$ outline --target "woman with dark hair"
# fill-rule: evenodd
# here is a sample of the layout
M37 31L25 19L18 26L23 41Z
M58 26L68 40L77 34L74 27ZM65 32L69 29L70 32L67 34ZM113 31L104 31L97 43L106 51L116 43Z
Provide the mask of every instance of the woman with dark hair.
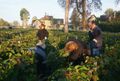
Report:
M39 41L36 46L35 51L35 59L37 70L37 74L39 78L44 78L42 77L46 76L47 72L46 59L47 55L46 54L45 48L46 49L45 41L48 37L48 33L49 34L47 30L45 29L45 25L42 25L40 29L39 29L37 33L37 37Z

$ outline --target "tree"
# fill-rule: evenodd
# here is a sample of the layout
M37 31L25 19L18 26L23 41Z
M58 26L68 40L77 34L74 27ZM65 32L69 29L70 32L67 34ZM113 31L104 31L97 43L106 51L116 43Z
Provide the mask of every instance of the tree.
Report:
M120 21L120 11L114 11L114 15L113 13L115 21Z
M101 0L76 0L76 7L80 15L82 15L82 24L83 30L86 30L86 27L87 15L91 13L92 9L99 10L101 10L101 6L102 6Z
M37 17L35 15L32 19L32 21L38 20L37 19Z
M37 17L35 15L32 19L32 26L33 24L37 19Z
M10 24L6 21L4 19L0 18L0 26L10 26Z
M82 0L82 25L84 31L86 28L86 0Z
M78 17L78 13L76 8L74 8L72 12L71 18L70 19L74 30L76 30L76 28L79 24L80 18Z
M119 5L120 0L115 0L117 5L118 3Z
M19 27L20 25L18 21L13 21L12 25L16 27Z
M69 4L71 4L71 0L58 0L59 5L61 5L61 7L65 8L65 21L64 32L67 33L68 33L68 24L69 14L69 10L71 5Z
M110 8L106 10L105 13L107 16L112 16L114 11L112 10L114 9Z
M68 33L68 24L69 12L69 8L70 0L66 0L66 4L65 13L65 25L64 32L67 33Z
M22 21L22 25L24 29L25 28L28 26L29 15L30 16L29 12L24 8L22 8L20 12L20 16Z
M108 22L109 20L111 23L112 18L114 14L114 13L113 9L110 8L106 10L105 13L108 18Z
M116 14L116 16L120 18L120 11L117 11Z
M66 6L66 0L59 0L57 1L59 5L63 8L67 7ZM74 0L69 0L69 8L72 8L74 5L73 6Z
M102 6L101 0L70 0L70 8L75 7L76 7L79 13L80 16L81 14L82 18L82 26L84 30L86 27L86 25L87 13L92 12L90 11L94 8L96 10L101 10L101 6ZM65 0L58 0L58 2L61 6L62 7L64 8L66 6L64 6L66 2Z

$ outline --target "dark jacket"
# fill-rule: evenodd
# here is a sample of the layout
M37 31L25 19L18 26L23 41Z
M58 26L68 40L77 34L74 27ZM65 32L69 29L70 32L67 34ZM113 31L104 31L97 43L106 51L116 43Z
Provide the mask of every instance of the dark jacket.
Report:
M70 60L68 61L72 63L72 65L76 66L74 65L80 65L85 62L85 55L82 54L79 56L73 52L72 51L68 57L66 57ZM75 57L75 59L74 60L70 58Z
M93 41L93 39L97 40L96 47L101 48L102 46L102 33L100 28L99 27L95 27L93 30L89 31L89 35L90 41Z
M37 70L37 74L38 76L42 74L43 75L45 75L47 70L46 61L46 56L45 49L44 49L40 46L36 46L35 51L35 61Z

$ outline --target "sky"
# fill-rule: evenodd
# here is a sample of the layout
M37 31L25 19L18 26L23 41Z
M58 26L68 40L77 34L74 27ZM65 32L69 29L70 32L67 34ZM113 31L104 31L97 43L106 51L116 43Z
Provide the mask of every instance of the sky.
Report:
M8 21L11 22L15 20L20 21L20 11L22 8L26 8L30 13L30 17L32 18L33 16L37 16L37 18L40 18L44 16L46 12L47 16L48 15L54 16L54 18L64 18L65 9L61 8L57 2L57 0L0 0L0 18L4 18L3 19ZM114 1L116 0L102 0L102 10L100 11L92 11L92 14L96 14L94 15L99 16L103 14L104 14L105 10L109 8L113 8L115 10L120 10L120 4L116 6Z

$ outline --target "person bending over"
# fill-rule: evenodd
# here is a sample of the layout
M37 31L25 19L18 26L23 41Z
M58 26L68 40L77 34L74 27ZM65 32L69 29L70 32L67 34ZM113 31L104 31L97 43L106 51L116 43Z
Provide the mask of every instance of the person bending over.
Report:
M70 40L65 44L65 48L64 48L66 52L70 53L69 54L67 58L70 63L72 63L72 65L80 65L85 62L86 56L90 55L89 54L89 49L87 48L87 44L78 40L74 39L71 40Z

